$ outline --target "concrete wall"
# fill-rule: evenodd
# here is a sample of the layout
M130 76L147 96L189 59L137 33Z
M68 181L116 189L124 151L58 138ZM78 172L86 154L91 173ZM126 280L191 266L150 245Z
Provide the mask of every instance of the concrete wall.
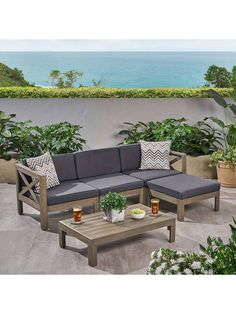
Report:
M35 125L43 125L65 121L81 125L83 128L81 132L83 137L87 140L87 144L89 148L95 148L112 146L120 142L122 138L116 134L123 128L122 122L126 121L131 122L143 121L144 122L155 120L161 121L166 118L172 117L175 118L186 117L191 125L207 116L216 116L223 119L223 110L211 99L199 99L195 98L183 99L170 99L0 99L0 110L10 113L15 113L17 120L32 120Z

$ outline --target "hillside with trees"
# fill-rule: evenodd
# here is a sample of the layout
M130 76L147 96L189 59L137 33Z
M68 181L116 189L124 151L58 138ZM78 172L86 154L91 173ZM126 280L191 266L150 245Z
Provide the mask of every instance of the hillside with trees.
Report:
M31 86L31 84L27 81L24 78L22 71L16 68L11 68L2 63L0 63L0 87L19 86Z

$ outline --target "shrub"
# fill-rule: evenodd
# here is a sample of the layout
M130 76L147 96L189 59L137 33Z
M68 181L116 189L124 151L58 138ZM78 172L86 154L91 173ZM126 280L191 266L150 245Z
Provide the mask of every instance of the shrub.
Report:
M68 122L60 122L62 123L53 124L41 127L35 127L35 130L38 132L37 137L41 147L42 152L50 151L50 153L55 154L60 154L78 151L83 149L83 145L87 142L80 136L79 130L80 132L81 126L79 125L73 125Z
M123 143L124 144L138 143L140 139L148 141L156 141L171 140L171 149L177 151L186 153L190 155L206 155L211 153L218 148L217 147L216 144L221 145L220 140L220 132L214 129L208 124L203 121L198 122L197 126L191 126L184 122L188 121L184 118L179 119L165 119L163 122L153 121L145 123L141 122L134 124L126 122L125 124L130 127L119 132L120 135L125 136Z
M215 274L225 274L223 275L232 274L236 274L236 221L233 217L233 221L234 225L230 224L231 232L231 237L228 242L229 243L224 243L221 238L209 237L208 236L207 242L208 246L206 248L201 245L200 246L201 250L206 254L212 259L211 265Z
M214 274L209 261L206 255L202 254L190 253L184 253L180 251L177 251L169 249L161 249L156 251L152 252L151 256L151 260L147 274L154 275L162 274L169 275L177 275L181 274L186 275L210 274Z
M162 249L152 252L150 265L146 273L151 275L164 274L166 275L179 274L193 275L198 274L236 274L236 220L233 218L234 225L230 225L231 231L231 237L227 243L224 243L221 238L208 237L207 242L208 246L206 248L201 245L199 246L203 253L192 253L190 252L186 253L169 249Z
M79 150L83 150L83 145L87 142L80 136L79 132L82 126L78 125L74 125L67 122L63 122L42 127L36 126L32 126L32 121L17 122L13 120L15 118L15 114L7 115L4 112L0 111L0 131L2 135L0 138L0 157L9 160L12 152L16 153L18 159L24 159L24 158L37 156L48 151L52 154L57 154L73 152Z
M91 87L69 88L59 88L61 89L53 88L27 87L2 87L0 90L0 98L195 98L199 98L210 97L210 95L203 94L203 91L207 88L148 88L144 89L140 88L133 89L123 88L102 88L104 87L97 88ZM219 92L223 97L231 97L233 89L229 88L218 88L214 89Z

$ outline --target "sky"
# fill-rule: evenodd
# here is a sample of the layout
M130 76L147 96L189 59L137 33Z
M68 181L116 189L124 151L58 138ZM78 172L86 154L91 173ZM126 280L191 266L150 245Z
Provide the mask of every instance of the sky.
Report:
M93 40L71 40L67 39L63 40L20 40L0 39L0 51L236 51L236 40L175 40L177 39L171 40L101 40L97 39Z

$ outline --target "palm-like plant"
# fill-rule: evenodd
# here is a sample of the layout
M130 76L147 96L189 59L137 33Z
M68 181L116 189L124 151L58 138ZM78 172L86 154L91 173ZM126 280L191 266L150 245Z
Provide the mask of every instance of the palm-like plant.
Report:
M230 147L235 147L236 145L236 105L233 103L227 103L225 99L217 92L211 89L208 90L203 92L206 93L213 98L218 105L224 108L224 117L225 117L224 121L223 121L217 117L207 117L203 120L210 120L216 124L221 128L221 130L224 140L226 150ZM234 119L234 123L229 123L229 114L233 115L235 120Z

